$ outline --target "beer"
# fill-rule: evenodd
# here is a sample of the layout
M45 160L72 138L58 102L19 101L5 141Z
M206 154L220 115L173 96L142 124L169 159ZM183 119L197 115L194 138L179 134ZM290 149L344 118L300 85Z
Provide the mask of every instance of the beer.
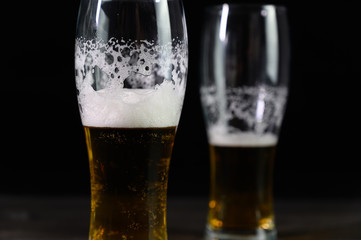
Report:
M83 111L82 119L87 143L91 181L91 208L89 240L167 240L166 210L168 171L181 105L172 98L167 102L165 96L175 94L169 85L164 84L157 89L118 89L115 94L107 89L94 92L95 97L87 95L82 103ZM88 106L97 106L92 109Z
M272 179L274 158L276 145L274 140L268 141L264 138L257 142L252 141L247 145L246 140L240 145L235 142L231 143L226 141L214 142L210 142L211 178L211 184L208 215L207 228L214 233L241 234L256 234L259 230L268 232L274 230Z
M274 220L272 188L273 168L276 147L284 113L288 92L288 77L289 55L288 29L286 11L283 6L265 5L229 4L225 3L221 5L210 7L205 13L204 29L202 41L202 80L200 86L201 99L210 147L211 173L211 184L209 206L206 233L206 240L277 240L277 235Z
M167 184L169 164L175 136L176 127L148 128L120 128L92 127L84 126L88 150L91 178L91 218L89 240L121 240L125 239L142 240L167 240L166 217Z

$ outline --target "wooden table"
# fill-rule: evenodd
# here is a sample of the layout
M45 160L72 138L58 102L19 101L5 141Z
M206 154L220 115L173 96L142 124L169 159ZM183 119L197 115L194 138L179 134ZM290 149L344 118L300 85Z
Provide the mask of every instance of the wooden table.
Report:
M0 240L88 240L89 213L90 203L88 197L82 197L16 196L0 196ZM357 240L361 240L361 199L306 199L302 200L296 199L276 199L276 218L279 240ZM169 197L168 210L168 226L169 240L202 240L207 206L207 198Z

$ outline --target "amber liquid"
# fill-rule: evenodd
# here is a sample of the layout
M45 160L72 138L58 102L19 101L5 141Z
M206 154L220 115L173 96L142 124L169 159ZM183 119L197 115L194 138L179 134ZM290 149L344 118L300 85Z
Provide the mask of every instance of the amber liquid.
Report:
M258 229L262 229L266 231L271 231L274 227L272 180L275 146L265 147L230 147L216 146L210 145L211 167L211 185L208 218L208 228L210 231L228 233L241 234L245 233L252 234Z
M167 240L166 214L167 188L169 164L176 131L175 127L161 128L106 128L84 127L85 131L89 157L91 180L91 214L89 240Z

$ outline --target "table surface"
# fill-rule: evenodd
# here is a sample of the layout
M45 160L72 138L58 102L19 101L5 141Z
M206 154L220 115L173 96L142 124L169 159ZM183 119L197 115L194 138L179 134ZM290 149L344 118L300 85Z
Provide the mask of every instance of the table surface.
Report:
M0 240L88 240L88 235L90 202L88 197L83 197L15 196L0 196ZM361 240L361 199L332 199L276 199L275 213L279 240L321 240L326 239ZM205 218L207 209L207 198L175 197L169 197L168 204L168 230L169 240L203 240Z

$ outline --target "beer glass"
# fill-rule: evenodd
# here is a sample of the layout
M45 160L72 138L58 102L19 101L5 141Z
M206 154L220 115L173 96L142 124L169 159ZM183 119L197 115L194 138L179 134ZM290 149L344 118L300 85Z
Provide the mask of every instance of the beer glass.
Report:
M202 76L200 89L202 106L207 129L210 152L211 171L210 194L206 233L206 240L263 240L276 239L276 232L273 209L272 174L274 157L288 92L289 52L288 28L285 7L270 5L244 5L224 4L208 8L205 13L205 18L201 60Z
M82 122L85 132L89 160L91 183L91 208L89 240L167 240L166 211L168 170L177 127L181 112L185 92L188 63L188 41L182 3L178 0L81 0L77 25L75 47L75 76L78 102Z

